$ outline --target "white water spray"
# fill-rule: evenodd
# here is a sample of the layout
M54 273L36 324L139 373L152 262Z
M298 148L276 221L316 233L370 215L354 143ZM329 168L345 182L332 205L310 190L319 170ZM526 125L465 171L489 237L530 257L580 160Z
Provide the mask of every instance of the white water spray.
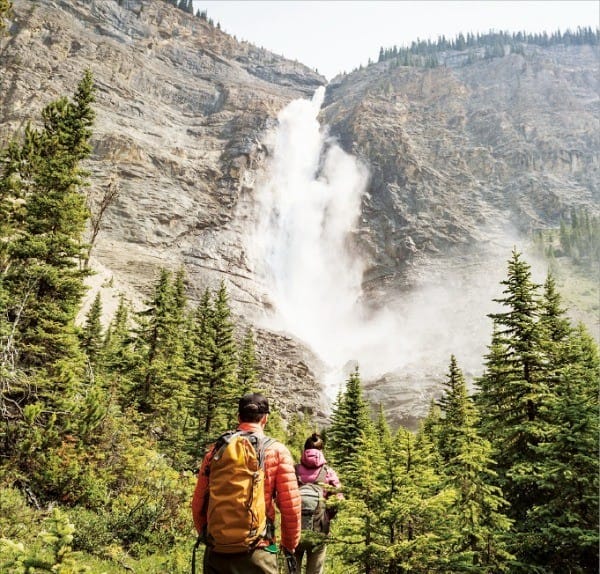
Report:
M249 249L258 273L264 280L275 309L275 315L271 317L271 328L290 332L307 343L332 369L338 369L349 360L361 360L361 348L369 345L369 338L360 319L359 301L364 263L351 247L350 235L356 228L360 212L361 199L365 191L368 175L366 168L327 137L317 119L324 95L324 88L320 88L311 100L295 100L279 113L279 128L272 134L270 145L272 154L268 178L257 190L259 211L257 228Z
M346 153L322 130L317 118L324 96L324 88L320 88L311 100L295 100L279 113L277 128L266 142L271 156L265 180L257 186L256 232L249 238L247 250L257 275L262 278L275 312L267 318L267 327L292 334L307 343L331 369L323 382L327 396L333 398L346 379L345 366L349 361L357 361L364 377L376 377L390 371L435 362L443 370L459 342L463 348L471 346L469 336L463 342L461 333L448 311L457 297L457 290L433 289L422 291L405 298L402 311L386 308L370 313L360 303L364 262L352 248L351 233L357 229L362 197L366 191L368 171L357 159ZM485 320L483 311L477 319Z

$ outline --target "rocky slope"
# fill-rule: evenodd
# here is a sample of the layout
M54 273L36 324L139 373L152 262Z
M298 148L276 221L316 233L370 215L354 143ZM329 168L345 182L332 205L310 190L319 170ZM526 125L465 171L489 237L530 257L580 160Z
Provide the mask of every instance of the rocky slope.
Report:
M226 279L235 310L243 316L245 304L257 305L240 240L240 215L264 153L260 138L266 127L273 123L276 113L293 99L310 95L326 80L304 66L236 40L205 22L161 1L117 1L16 0L6 36L0 40L0 142L5 142L51 100L72 93L85 68L92 69L97 87L96 118L91 167L91 200L97 202L109 185L118 188L118 197L105 213L93 253L98 275L91 280L94 288L104 288L105 309L115 305L117 292L125 292L135 304L141 304L160 267L175 269L184 264L188 275L191 298ZM269 386L280 396L291 390L310 411L320 411L319 386L314 374L319 360L285 335L258 333L259 350Z
M255 185L267 163L266 132L276 124L276 115L292 99L309 96L326 80L306 67L230 37L218 29L159 0L14 0L14 14L0 43L0 142L4 143L50 100L71 93L86 67L92 70L98 88L90 196L94 204L111 185L119 195L106 212L93 252L96 269L95 287L105 289L107 303L117 291L126 291L134 301L141 302L159 267L186 267L191 298L225 279L240 319L250 321L269 306L242 245L253 215ZM475 306L475 286L506 260L513 242L531 229L555 225L561 213L575 205L599 212L600 145L597 47L584 46L526 47L525 54L427 69L396 66L387 61L336 79L328 86L321 117L344 148L363 160L371 173L355 244L366 260L365 299L374 307L395 303L399 313L414 313L423 286L453 285L442 296L452 308L451 294L471 289L470 297L459 304ZM387 373L368 382L371 398L383 401L396 420L413 421L428 403L453 344L468 347L473 340L452 334L453 327L433 316L421 341L436 348L430 364L420 364L417 357L400 371ZM319 383L323 368L315 354L287 335L260 330L258 339L266 383L285 399L284 409L322 410ZM475 333L482 325L463 327Z
M382 278L403 284L407 279L405 267L415 261L438 259L441 254L462 255L504 234L508 225L521 234L556 224L571 206L588 207L597 213L600 204L599 57L597 47L583 46L526 47L525 53L430 69L395 66L389 60L331 82L323 116L346 148L364 159L372 171L370 193L363 206L367 225L363 232L374 264L368 277L377 285Z

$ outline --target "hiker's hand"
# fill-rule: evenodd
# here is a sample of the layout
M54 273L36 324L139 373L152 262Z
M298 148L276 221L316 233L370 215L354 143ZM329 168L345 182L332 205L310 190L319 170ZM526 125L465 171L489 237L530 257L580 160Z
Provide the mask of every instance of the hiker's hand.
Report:
M297 570L297 561L294 552L290 551L284 547L283 550L285 556L289 574L296 574Z

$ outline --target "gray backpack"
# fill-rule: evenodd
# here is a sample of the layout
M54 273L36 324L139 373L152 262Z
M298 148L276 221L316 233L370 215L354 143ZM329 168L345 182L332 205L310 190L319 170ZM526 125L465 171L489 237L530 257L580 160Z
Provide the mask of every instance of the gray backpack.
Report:
M314 482L308 483L304 483L300 478L298 470L300 465L296 465L296 472L301 498L301 527L303 531L310 531L328 534L329 530L329 518L326 511L325 494L322 486L318 485L324 483L327 472L327 466L322 466Z

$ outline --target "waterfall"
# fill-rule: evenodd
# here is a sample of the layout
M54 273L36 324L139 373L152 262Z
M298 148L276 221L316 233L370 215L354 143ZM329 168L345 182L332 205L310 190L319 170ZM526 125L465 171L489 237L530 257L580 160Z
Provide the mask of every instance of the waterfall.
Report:
M292 334L305 342L335 371L349 360L360 360L360 348L368 342L359 318L362 314L359 303L364 264L349 240L358 223L362 197L366 190L368 171L357 159L343 151L321 127L317 118L325 93L324 88L319 88L311 100L294 100L278 115L278 126L267 142L270 152L270 163L266 179L257 186L257 225L249 249L255 270L264 283L274 308L269 327Z
M471 370L477 370L483 351L480 341L486 341L482 331L490 298L488 287L473 287L477 279L472 273L466 283L446 271L443 283L404 294L393 308L388 304L374 311L363 305L362 281L365 263L353 247L351 236L358 226L362 199L366 191L369 170L354 157L343 151L321 126L317 118L324 96L324 88L319 88L311 100L294 100L278 114L278 126L265 141L270 155L265 177L256 187L255 229L248 238L247 251L253 268L263 284L272 308L266 319L266 327L291 334L306 343L330 369L322 383L327 396L333 399L347 378L346 364L350 361L357 362L364 377L376 378L388 372L416 372L414 392L421 393L420 380L426 381L424 370L432 367L441 372L447 365L450 354L463 349L463 363ZM478 282L489 285L488 272Z

